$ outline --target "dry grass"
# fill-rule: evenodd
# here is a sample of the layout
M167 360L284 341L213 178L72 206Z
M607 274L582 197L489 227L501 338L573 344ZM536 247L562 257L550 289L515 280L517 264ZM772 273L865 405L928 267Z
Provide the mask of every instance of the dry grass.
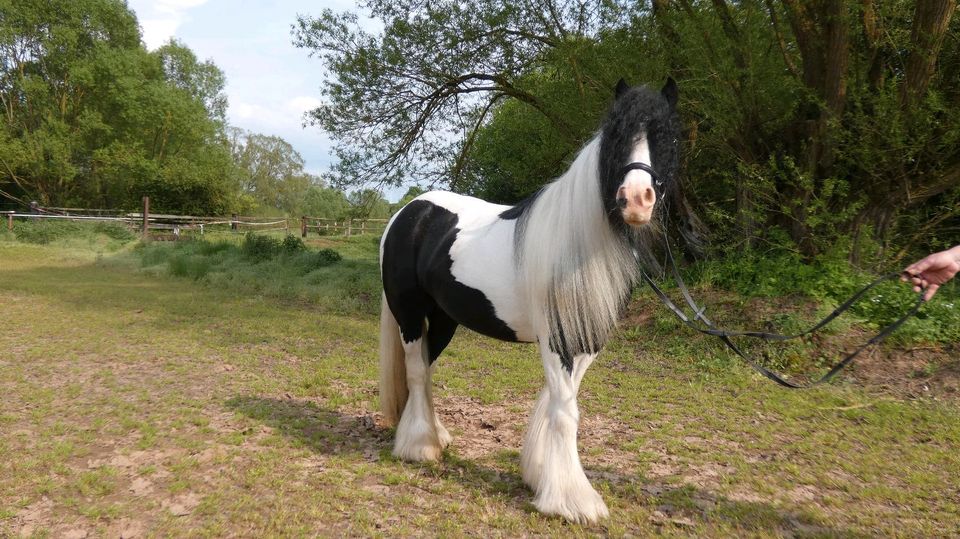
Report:
M956 401L909 398L899 393L846 381L808 392L786 392L744 371L715 343L691 336L657 311L637 328L623 331L587 376L582 393L581 453L589 474L610 505L612 517L598 526L575 526L536 514L518 473L518 451L525 418L542 378L533 348L496 342L463 332L440 361L437 377L439 410L456 438L440 464L416 465L394 461L389 455L393 432L381 426L376 409L376 325L371 317L330 315L310 304L285 302L138 272L133 265L101 259L87 251L0 242L0 433L0 534L55 537L368 535L513 536L531 535L830 536L888 535L921 536L960 534L957 471L960 467L960 412Z

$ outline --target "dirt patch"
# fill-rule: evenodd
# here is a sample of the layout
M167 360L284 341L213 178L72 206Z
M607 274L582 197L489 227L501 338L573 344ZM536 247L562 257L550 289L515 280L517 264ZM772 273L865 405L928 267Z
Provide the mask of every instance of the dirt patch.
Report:
M858 357L849 376L863 386L904 398L929 398L949 400L960 400L960 343L938 347L918 347L907 349L874 350Z

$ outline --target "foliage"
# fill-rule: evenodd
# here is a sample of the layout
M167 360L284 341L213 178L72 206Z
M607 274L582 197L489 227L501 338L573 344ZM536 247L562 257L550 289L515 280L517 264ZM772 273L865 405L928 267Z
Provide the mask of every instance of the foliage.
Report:
M781 298L799 295L809 297L832 308L845 301L877 277L853 268L845 259L839 248L818 257L813 263L806 263L797 253L775 252L762 255L753 253L697 264L690 269L692 280L702 286L715 286L735 292L743 297ZM945 343L960 342L960 287L954 281L940 289L935 299L924 305L916 318L911 319L892 335L892 339L907 343L936 342ZM885 283L853 305L846 318L852 316L878 329L889 325L909 310L918 299L908 286L898 281ZM793 329L811 325L811 320Z
M345 218L349 212L350 204L344 192L338 189L313 185L309 188L300 202L299 211L301 215L339 219Z
M355 185L371 180L391 183L408 177L503 202L515 202L555 176L594 130L619 76L634 82L659 82L668 74L679 80L686 135L683 177L675 206L689 227L695 220L689 208L708 222L718 253L734 248L759 249L771 243L799 251L808 262L844 238L851 238L849 258L866 263L905 257L955 242L960 219L960 46L960 18L953 16L953 3L897 1L861 4L831 0L814 3L653 0L650 10L626 2L515 4L494 0L419 2L383 0L366 4L368 15L382 23L382 31L370 33L355 15L325 11L314 17L301 17L295 28L295 43L320 57L333 76L323 89L325 104L311 113L314 123L330 133L337 143L339 181Z
M135 240L138 236L127 227L117 223L101 222L80 222L64 220L38 219L37 220L15 221L11 239L25 243L42 244L48 244L56 242L75 242L79 241L98 242L104 241L113 245L122 244Z
M238 244L232 236L219 240L195 240L166 243L157 242L139 245L135 252L141 267L206 283L218 288L232 289L247 294L263 294L286 299L309 300L330 311L371 313L378 309L380 281L376 260L378 244L365 237L337 239L334 248L327 247L316 249L307 246L296 236L277 237L259 234L246 234Z
M305 172L303 157L286 141L279 137L247 132L238 128L228 128L232 156L237 166L237 179L241 192L248 196L254 206L250 208L259 214L318 215L311 210L320 209L338 214L343 210L337 206L335 193L328 193L320 178Z
M5 113L0 126L0 190L46 205L135 208L143 195L150 195L154 210L190 213L228 213L236 204L231 157L222 135L225 104L223 73L211 62L198 62L189 48L172 41L151 54L144 49L135 17L123 2L117 0L41 1L0 1L0 95Z
M385 199L380 191L372 189L365 189L352 192L347 198L351 206L346 217L358 219L384 219L390 216L392 208L389 202Z
M339 159L336 180L354 185L370 180L396 184L404 180L448 181L458 176L476 127L484 122L492 107L506 98L516 99L536 108L559 126L566 126L566 118L546 106L546 100L530 92L516 78L540 68L544 54L570 37L596 34L601 27L628 22L630 12L617 3L581 4L562 1L548 16L541 8L488 0L448 1L425 4L407 1L381 0L365 4L370 16L383 22L383 34L372 34L359 25L357 14L325 10L317 17L301 16L295 28L295 44L320 57L333 76L323 90L326 104L309 113L314 123L333 135L337 143L335 152Z

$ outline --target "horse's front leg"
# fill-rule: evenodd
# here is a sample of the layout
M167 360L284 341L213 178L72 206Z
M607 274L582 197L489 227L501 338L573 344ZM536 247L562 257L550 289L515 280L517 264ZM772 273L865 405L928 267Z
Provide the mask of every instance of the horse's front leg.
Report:
M546 376L546 385L539 396L531 417L521 457L521 468L524 481L531 487L535 494L534 504L541 513L558 515L575 522L594 522L609 515L603 500L590 484L581 466L577 448L577 434L579 415L576 399L580 383L587 368L593 361L596 355L581 355L574 358L572 373L568 372L562 364L559 356L548 349L548 338L540 338L540 350Z

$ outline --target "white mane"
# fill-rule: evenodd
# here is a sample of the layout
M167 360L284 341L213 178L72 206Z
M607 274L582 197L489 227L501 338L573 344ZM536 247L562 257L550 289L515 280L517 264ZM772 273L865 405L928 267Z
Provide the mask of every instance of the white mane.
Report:
M628 237L611 227L601 196L598 161L600 143L598 135L582 149L566 173L544 188L528 211L523 228L518 254L519 268L534 315L535 328L549 329L552 339L561 338L567 349L576 352L600 350L619 318L625 297L637 278L637 263Z

